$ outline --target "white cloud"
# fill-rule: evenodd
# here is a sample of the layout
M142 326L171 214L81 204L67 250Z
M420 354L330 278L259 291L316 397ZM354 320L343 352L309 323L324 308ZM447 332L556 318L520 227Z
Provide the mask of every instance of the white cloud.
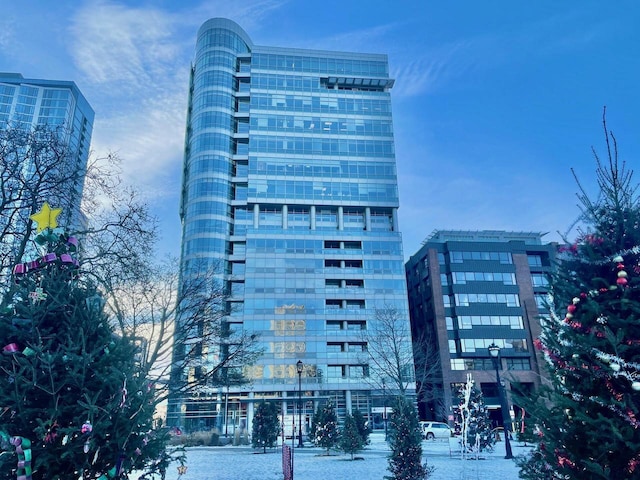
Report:
M5 20L0 21L0 47L4 50L9 50L11 44L14 39L14 24L10 21L5 19Z
M179 53L172 40L172 22L170 16L158 10L137 8L129 9L121 5L105 2L92 2L81 8L73 19L70 29L73 36L72 44L74 60L77 66L92 84L110 84L122 82L132 90L153 86L157 76L175 60Z
M141 190L160 197L171 194L179 185L182 164L190 66L193 56L197 31L200 25L213 16L229 17L242 24L243 28L249 28L274 9L286 2L275 0L243 1L229 2L225 1L207 2L184 11L172 11L141 7L130 8L120 3L104 0L92 0L79 9L71 22L69 47L76 66L81 72L88 87L81 88L96 111L92 148L98 157L113 150L121 157L124 176Z
M342 33L314 41L314 45L307 45L302 47L329 50L360 52L368 53L377 51L386 52L385 37L392 33L402 25L396 22L387 24L377 25L369 28L356 30Z

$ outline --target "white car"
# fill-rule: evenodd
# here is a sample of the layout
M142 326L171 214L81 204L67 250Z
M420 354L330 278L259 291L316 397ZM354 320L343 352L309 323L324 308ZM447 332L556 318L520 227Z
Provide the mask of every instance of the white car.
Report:
M449 439L452 435L452 431L449 425L445 423L439 422L423 422L419 422L421 427L423 439L424 438L428 440L443 439Z

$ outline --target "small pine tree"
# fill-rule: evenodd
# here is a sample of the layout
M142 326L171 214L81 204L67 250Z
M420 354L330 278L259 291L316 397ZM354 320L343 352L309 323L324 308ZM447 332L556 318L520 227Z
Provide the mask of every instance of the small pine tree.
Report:
M365 444L363 439L359 431L357 423L353 415L347 413L344 423L339 442L339 446L341 450L351 455L351 459L354 460L354 454L362 450Z
M426 480L434 469L421 464L422 454L422 438L416 409L412 403L401 395L396 399L390 419L389 432L389 439L391 450L388 468L392 475L384 478L388 480Z
M470 381L458 391L458 407L455 411L454 417L456 424L461 426L461 432L463 436L463 449L467 452L479 453L487 449L491 449L495 442L495 437L492 432L491 423L488 410L484 402L482 392L473 385L473 380Z
M364 445L368 445L370 442L369 438L370 430L366 420L364 416L360 410L354 408L353 413L353 417L355 421L358 431L362 439L363 439Z
M280 428L278 413L278 409L274 403L262 401L257 407L253 418L252 435L252 446L255 448L263 447L263 453L266 453L266 447L275 447Z
M329 401L317 409L313 416L310 434L311 439L315 445L319 446L326 449L326 454L329 455L330 449L336 446L339 439L339 434L337 417L333 404Z

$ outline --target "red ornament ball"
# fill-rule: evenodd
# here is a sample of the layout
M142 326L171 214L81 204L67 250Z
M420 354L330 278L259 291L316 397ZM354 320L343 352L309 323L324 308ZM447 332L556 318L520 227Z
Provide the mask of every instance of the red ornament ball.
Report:
M619 277L618 279L617 277L616 283L621 286L623 286L627 284L628 283L627 279L623 277Z
M576 311L577 307L574 305L570 305L567 307L567 311L570 313L574 313Z

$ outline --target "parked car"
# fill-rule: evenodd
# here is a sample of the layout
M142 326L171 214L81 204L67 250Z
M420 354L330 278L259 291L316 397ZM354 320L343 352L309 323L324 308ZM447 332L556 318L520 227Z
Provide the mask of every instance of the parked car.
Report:
M447 439L452 436L452 431L449 425L445 423L439 422L423 422L425 421L419 423L421 428L423 438L428 440L443 439Z

